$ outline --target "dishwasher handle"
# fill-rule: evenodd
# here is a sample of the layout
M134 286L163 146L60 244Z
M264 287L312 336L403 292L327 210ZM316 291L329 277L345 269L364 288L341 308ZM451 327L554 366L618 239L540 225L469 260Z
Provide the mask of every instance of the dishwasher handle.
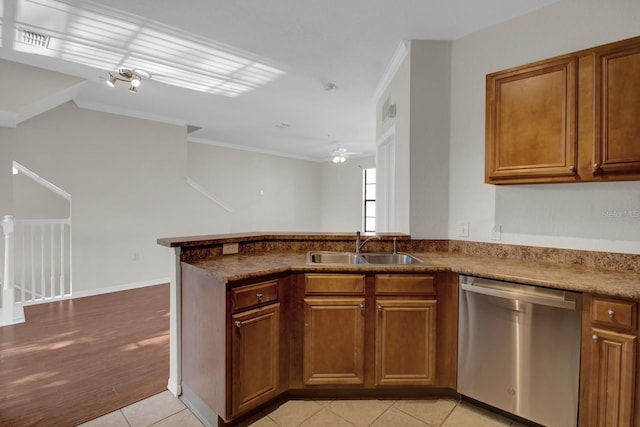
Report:
M517 291L505 290L489 286L484 286L479 283L472 284L462 283L461 286L464 291L486 295L495 297L540 305L548 306L571 310L576 310L576 301L568 300L563 297L555 297L538 295L534 295L526 293L521 293Z

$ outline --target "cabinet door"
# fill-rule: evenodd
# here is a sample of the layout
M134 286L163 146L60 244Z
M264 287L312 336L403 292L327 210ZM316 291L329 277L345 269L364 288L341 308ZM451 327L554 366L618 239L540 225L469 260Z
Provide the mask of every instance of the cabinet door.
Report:
M415 385L432 385L435 379L436 339L436 300L393 300L377 299L376 354L375 370L376 385L390 385L394 386Z
M587 425L602 427L621 427L633 425L633 407L635 396L635 374L636 336L624 334L603 329L591 328L592 335L591 341L588 345L589 349L588 382L587 402L586 403Z
M612 174L640 174L640 39L629 43L625 42L605 50L599 50L594 53L595 105L594 154L593 175Z
M568 56L557 59L541 62L487 75L486 102L486 155L485 171L487 183L507 183L573 181L577 175L577 57Z
M303 376L306 385L329 385L364 384L364 336L365 302L364 298L339 298L325 297L323 298L305 298L304 303L304 315L305 319L304 334Z
M271 398L278 392L279 364L279 329L280 303L271 305L233 315L232 321L232 413L235 415Z

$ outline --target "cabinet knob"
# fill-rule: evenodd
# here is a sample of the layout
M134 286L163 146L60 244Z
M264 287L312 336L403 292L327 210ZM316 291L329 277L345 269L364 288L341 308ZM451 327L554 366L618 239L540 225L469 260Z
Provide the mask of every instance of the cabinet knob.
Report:
M238 329L239 328L242 326L242 322L238 320L235 321L235 325Z
M596 174L601 172L601 164L599 163L594 163L593 166L593 173Z
M377 307L378 312L382 313L383 309L381 305L378 304Z
M261 293L260 293L256 294L256 295L258 302L263 302L263 294Z
M593 342L598 342L599 338L597 334L593 334L592 338Z
M359 304L359 305L361 312L364 312L365 308L365 305L363 303Z
M576 171L576 166L574 165L569 166L568 168L571 173L575 173Z
M611 309L610 308L607 312L609 318L613 318L615 316L615 312Z

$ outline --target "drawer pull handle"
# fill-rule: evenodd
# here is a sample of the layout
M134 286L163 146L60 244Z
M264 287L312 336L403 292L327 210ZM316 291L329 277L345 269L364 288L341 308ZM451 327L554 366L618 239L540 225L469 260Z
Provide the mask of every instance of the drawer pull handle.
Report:
M615 314L615 312L611 309L610 308L607 312L609 318L613 318Z
M598 342L599 338L597 334L594 334L592 337L593 342Z
M235 321L235 325L237 328L241 328L242 324L242 322L238 320Z
M263 302L263 294L261 293L260 293L256 294L256 295L258 302Z

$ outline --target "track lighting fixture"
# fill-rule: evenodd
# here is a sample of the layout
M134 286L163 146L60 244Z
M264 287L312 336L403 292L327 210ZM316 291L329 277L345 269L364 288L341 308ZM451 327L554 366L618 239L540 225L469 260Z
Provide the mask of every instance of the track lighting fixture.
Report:
M112 74L112 72L108 72L109 76L105 83L111 87L115 87L117 81L121 81L126 82L130 84L129 91L133 93L137 93L137 89L140 85L143 78L149 78L150 74L146 72L139 70L135 70L123 68L119 68L116 74Z

